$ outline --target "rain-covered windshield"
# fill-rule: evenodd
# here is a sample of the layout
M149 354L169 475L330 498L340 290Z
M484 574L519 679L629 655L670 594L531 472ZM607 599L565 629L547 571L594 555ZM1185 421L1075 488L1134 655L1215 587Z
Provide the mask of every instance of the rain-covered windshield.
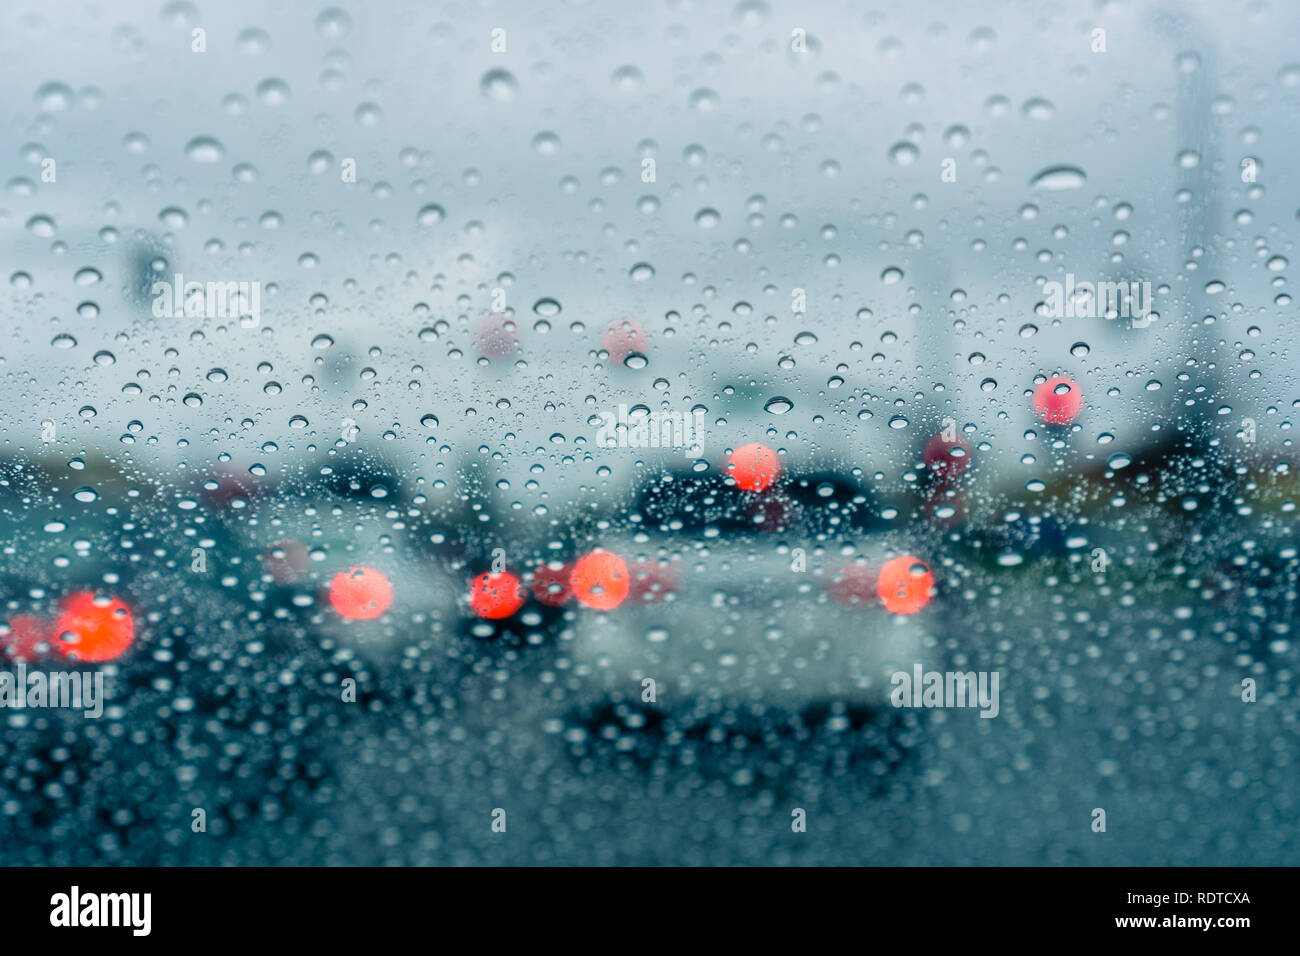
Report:
M103 5L19 2L0 14L4 141L0 199L0 864L1175 864L1296 863L1296 481L1293 424L1300 400L1290 259L1296 258L1300 11L1282 3L900 4L741 2L311 4L129 0Z

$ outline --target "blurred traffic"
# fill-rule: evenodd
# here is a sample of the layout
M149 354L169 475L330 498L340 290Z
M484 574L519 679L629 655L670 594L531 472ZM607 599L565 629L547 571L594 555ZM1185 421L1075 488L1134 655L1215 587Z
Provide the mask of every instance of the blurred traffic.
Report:
M1297 20L1290 10L1148 3L985 12L952 2L927 13L759 2L619 10L522 4L409 11L177 2L96 12L16 7L0 42L12 137L1 214L9 337L0 349L1 670L105 675L103 717L55 707L0 708L0 863L1161 863L1294 862L1294 665L1297 364L1288 278L1300 192L1287 165L1300 73L1284 42ZM909 675L997 674L1000 701L980 714L897 691Z

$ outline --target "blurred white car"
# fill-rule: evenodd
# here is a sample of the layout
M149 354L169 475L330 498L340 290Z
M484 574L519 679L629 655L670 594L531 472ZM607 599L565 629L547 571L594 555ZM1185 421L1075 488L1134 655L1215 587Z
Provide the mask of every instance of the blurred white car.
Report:
M881 548L845 549L820 547L811 543L758 545L722 538L681 543L654 533L604 539L602 547L626 558L632 578L631 594L619 607L606 611L577 608L567 651L587 699L640 702L644 709L688 713L757 707L791 713L834 703L875 710L887 709L891 675L919 663L929 668L937 658L934 640L927 640L927 613L892 614L874 596L872 571L886 559Z

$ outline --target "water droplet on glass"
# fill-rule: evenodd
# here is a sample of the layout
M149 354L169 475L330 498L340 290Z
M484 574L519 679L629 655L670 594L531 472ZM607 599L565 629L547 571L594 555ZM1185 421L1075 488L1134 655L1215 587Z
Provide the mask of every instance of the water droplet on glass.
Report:
M314 26L321 37L331 40L341 39L350 33L352 25L349 15L339 8L332 7L324 10L318 15Z
M201 163L218 163L224 158L224 148L219 141L211 137L195 137L189 141L185 148L186 155L191 161Z
M420 226L427 227L435 225L443 221L446 214L444 208L437 204L429 204L422 207L419 211L417 216L417 220Z
M1026 118L1038 121L1045 121L1051 119L1055 113L1055 107L1049 100L1039 97L1032 98L1024 103L1022 107L1022 113Z
M1081 188L1086 182L1086 174L1082 169L1072 166L1059 165L1043 169L1032 177L1029 184L1032 188L1053 191L1069 190Z
M782 396L776 396L769 399L764 406L764 410L771 414L778 415L784 414L793 409L794 403L789 399Z
M889 152L889 159L896 165L904 167L913 165L919 159L919 149L909 141L900 141L892 146Z
M514 100L518 92L518 81L511 71L499 68L495 68L484 73L480 80L480 91L486 98L498 102L510 102Z
M689 106L699 112L712 112L720 106L720 96L710 88L701 88L694 91L689 97Z
M47 112L57 112L69 109L73 104L75 98L72 89L64 83L53 81L44 84L36 91L35 100L40 109Z
M645 80L642 73L637 67L630 65L625 65L616 69L611 76L611 81L616 89L627 94L639 90Z
M561 149L561 140L554 132L544 131L537 134L532 141L532 147L540 156L555 156Z

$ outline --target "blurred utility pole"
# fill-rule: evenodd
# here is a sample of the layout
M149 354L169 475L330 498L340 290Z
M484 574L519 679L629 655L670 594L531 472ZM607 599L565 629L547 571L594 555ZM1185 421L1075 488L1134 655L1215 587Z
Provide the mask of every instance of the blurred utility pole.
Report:
M1194 431L1203 442L1222 401L1223 377L1214 343L1223 333L1219 318L1213 326L1203 325L1204 316L1215 314L1215 301L1204 289L1211 279L1228 279L1219 271L1225 266L1217 252L1221 239L1221 198L1232 181L1223 181L1222 176L1236 176L1235 168L1221 168L1219 136L1212 109L1217 87L1216 48L1211 38L1193 22L1188 27L1173 30L1177 53L1171 67L1177 71L1176 152L1193 151L1199 160L1189 167L1175 160L1178 190L1188 190L1191 199L1179 204L1176 270L1185 276L1186 300L1184 313L1160 316L1177 334L1167 344L1176 350L1175 359L1192 358L1198 362L1188 383L1168 382L1177 399L1176 413L1184 427ZM1197 264L1194 272L1185 271L1188 262ZM1195 390L1200 385L1206 390L1198 396ZM1182 25L1181 13L1172 22ZM1177 303L1177 287L1172 294Z

